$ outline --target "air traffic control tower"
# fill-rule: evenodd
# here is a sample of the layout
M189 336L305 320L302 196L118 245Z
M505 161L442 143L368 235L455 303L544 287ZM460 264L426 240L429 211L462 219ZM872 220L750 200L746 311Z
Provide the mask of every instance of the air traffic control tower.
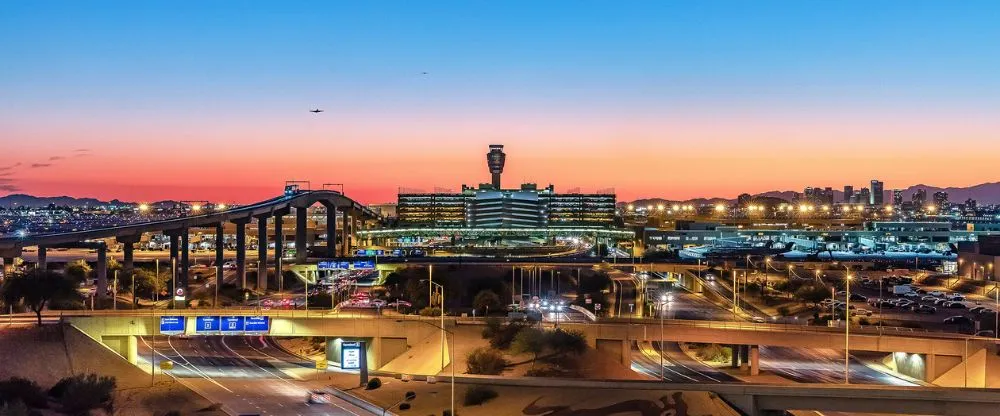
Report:
M495 190L501 190L501 176L504 167L506 154L503 151L503 145L490 145L489 148L490 149L487 155L487 163L492 176L492 185Z

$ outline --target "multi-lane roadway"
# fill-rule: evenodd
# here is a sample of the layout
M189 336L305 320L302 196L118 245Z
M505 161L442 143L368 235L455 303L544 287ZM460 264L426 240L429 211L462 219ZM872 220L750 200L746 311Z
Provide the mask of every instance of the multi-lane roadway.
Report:
M163 337L141 337L138 351L140 358L139 366L148 368L152 356L152 366L158 367L165 361L173 362L173 369L165 371L211 401L223 405L224 409L234 414L284 415L368 415L372 413L332 396L330 403L307 404L305 398L312 391L329 391L322 381L306 379L316 371L313 362L284 350L273 338L261 336L165 336Z

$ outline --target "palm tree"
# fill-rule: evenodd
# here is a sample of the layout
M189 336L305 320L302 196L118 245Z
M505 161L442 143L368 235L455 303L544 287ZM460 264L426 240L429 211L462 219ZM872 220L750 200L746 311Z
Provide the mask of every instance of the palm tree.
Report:
M42 322L41 312L50 301L57 300L75 300L81 298L75 282L63 274L55 271L34 269L26 273L13 275L0 288L0 296L8 306L21 302L36 314L39 327Z

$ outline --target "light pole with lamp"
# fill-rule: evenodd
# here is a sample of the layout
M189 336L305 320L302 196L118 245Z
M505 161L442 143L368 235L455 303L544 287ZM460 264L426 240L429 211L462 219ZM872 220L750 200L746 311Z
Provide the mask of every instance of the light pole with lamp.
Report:
M668 295L662 294L660 298L660 309L659 313L660 317L660 329L659 346L660 366L660 378L662 382L664 378L663 338L663 335L665 308L669 299Z
M849 339L850 317L850 282L852 278L849 270L849 266L845 265L848 269L848 272L845 277L846 296L847 298L845 304L845 368L844 370L845 384L849 384L849 359L850 355L849 350Z

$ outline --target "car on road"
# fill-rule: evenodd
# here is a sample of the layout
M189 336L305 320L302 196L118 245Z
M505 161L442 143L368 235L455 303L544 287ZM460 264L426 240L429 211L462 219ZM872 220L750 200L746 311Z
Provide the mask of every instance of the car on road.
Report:
M935 314L937 310L935 307L927 305L915 305L911 306L911 310L915 313L920 313Z
M942 323L949 324L971 324L974 322L969 318L961 315L952 316L944 319Z
M917 298L921 295L914 291L913 292L909 292L903 295L906 297L909 298Z
M949 302L947 299L943 298L938 298L933 301L933 304L937 305L941 305L947 302Z
M927 293L929 295L937 297L940 297L944 295L944 292L940 291L931 291Z
M952 294L946 297L950 300L953 301L964 301L965 299L965 297L960 294Z
M234 261L226 261L223 265L223 269L235 269L237 266L236 262Z
M863 302L867 301L868 298L866 296L854 293L852 293L850 297L851 302L852 301L859 301Z
M926 302L932 302L939 298L930 295L926 295L922 297L921 296L920 300Z
M872 316L873 312L869 310L865 309L859 309L861 308L854 310L853 313L855 315L868 316Z
M975 333L975 336L982 337L995 337L995 334L993 330L982 330Z
M328 392L323 391L319 390L313 390L308 392L306 398L306 404L329 404L332 400L332 395Z
M752 322L757 323L765 323L766 321L766 319L762 317L758 316L754 316L752 319Z
M966 306L963 302L955 301L947 301L942 304L942 306L949 308L958 309L962 309L966 308Z

